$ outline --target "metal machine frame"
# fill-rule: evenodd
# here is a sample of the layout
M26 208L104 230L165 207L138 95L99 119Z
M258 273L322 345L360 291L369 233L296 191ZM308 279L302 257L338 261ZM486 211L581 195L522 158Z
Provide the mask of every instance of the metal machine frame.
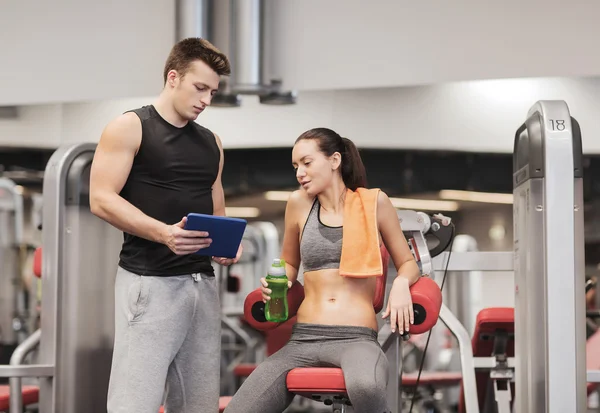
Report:
M97 412L105 411L105 404L94 395L106 390L112 351L114 324L114 282L117 263L116 259L122 236L118 231L91 214L89 207L89 172L96 144L87 143L58 148L49 160L44 176L43 247L42 263L43 273L41 280L43 289L41 327L18 347L9 366L0 366L0 377L10 377L10 411L22 412L21 377L38 377L40 387L39 408L43 413ZM25 355L39 345L38 364L20 365ZM94 231L95 236L83 238L87 231ZM99 375L105 380L97 380Z
M14 181L6 178L0 178L0 197L9 201L11 205L3 205L3 210L7 211L10 215L6 217L9 221L13 220L14 226L10 226L0 235L0 239L9 238L6 244L0 241L1 247L6 254L11 254L10 258L0 251L0 268L2 280L0 290L0 303L4 303L0 309L0 315L2 319L0 323L0 345L6 345L15 346L25 338L23 333L25 321L25 306L19 286L21 285L21 268L24 225L24 212L23 197Z
M437 271L515 271L515 357L507 359L507 368L515 370L515 413L586 411L586 382L600 382L600 371L588 371L586 378L585 353L584 245L581 150L581 133L577 121L571 117L566 103L561 101L539 101L527 113L527 120L516 132L514 159L514 220L515 236L513 252L445 252L434 258L432 267ZM458 339L467 413L479 413L475 376L475 369L493 369L497 362L494 357L474 358L470 336L465 328L444 303L440 313L440 319ZM500 412L509 412L510 395L496 392Z
M571 116L566 103L561 101L539 101L529 110L526 120L516 133L513 158L514 214L515 310L520 315L515 318L516 353L518 361L516 365L516 413L539 411L553 412L582 411L586 409L585 344L585 300L582 145L579 124Z

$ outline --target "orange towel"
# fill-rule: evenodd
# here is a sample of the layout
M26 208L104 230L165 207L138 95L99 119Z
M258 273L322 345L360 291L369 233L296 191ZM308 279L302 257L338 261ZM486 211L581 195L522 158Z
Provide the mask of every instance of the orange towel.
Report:
M380 190L376 188L372 189L359 188L355 191L347 190L345 201L341 259L339 271L341 276L360 278L379 276L383 275L383 266L377 221L377 203Z

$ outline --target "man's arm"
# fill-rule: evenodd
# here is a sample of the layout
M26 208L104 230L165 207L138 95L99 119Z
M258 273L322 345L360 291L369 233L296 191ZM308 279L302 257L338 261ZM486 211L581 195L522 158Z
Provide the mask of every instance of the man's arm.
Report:
M167 225L146 215L119 195L126 182L132 166L134 158L141 142L142 133L141 122L134 113L126 113L116 118L107 125L102 134L93 159L90 176L90 202L91 212L122 231L156 242L161 242Z
M398 273L396 279L403 277L408 281L409 285L413 285L421 276L419 268L410 249L401 227L396 210L392 204L388 196L381 190L378 196L378 210L377 217L379 229L386 247L393 261Z
M197 237L207 237L206 232L188 231L183 230L185 219L174 225L169 225L150 217L121 197L120 193L128 178L134 159L141 143L142 133L141 122L135 113L126 113L116 118L108 124L102 134L94 155L90 175L90 207L92 213L122 231L145 239L164 244L177 254L185 254L194 252L201 248L210 245L210 239Z
M212 188L213 211L213 215L224 216L226 215L225 210L225 206L224 191L222 183L222 172L224 164L224 153L221 141L218 135L214 134L219 150L220 154L220 158L218 174Z
M218 135L214 134L217 145L218 145L220 156L219 168L217 176L212 188L213 215L226 216L224 191L222 183L222 172L224 164L224 153L221 141ZM213 257L214 261L221 265L228 266L238 262L241 257L243 250L242 244L240 243L236 257L234 258Z
M281 253L280 257L285 260L285 265L286 275L288 279L288 287L291 287L297 281L299 268L301 263L300 248L300 240L299 217L304 214L307 204L307 197L300 189L292 192L287 202L285 211L284 226L284 233ZM272 291L269 287L265 277L260 278L263 303L270 300L270 295Z

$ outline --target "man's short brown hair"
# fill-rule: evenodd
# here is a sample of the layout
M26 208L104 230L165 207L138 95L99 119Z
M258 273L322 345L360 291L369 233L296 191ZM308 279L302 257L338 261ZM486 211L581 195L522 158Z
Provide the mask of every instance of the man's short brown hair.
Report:
M182 77L187 72L192 62L196 60L200 60L204 62L216 72L220 76L230 76L230 64L228 58L218 49L206 39L193 37L181 40L173 46L165 64L163 77L166 84L168 72L175 69Z

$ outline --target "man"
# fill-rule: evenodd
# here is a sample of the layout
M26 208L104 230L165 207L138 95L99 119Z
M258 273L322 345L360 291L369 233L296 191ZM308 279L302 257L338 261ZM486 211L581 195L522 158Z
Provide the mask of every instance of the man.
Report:
M210 245L210 233L184 230L186 214L192 212L225 216L224 194L222 186L223 150L219 137L194 121L210 103L219 86L220 75L230 75L230 65L226 56L204 39L189 38L178 42L172 49L164 67L164 88L154 103L118 116L105 127L95 153L90 176L90 204L93 213L125 233L115 285L115 341L107 404L109 413L157 413L165 395L165 406L170 413L217 412L220 382L220 309L217 287L210 258L192 253ZM227 265L237 262L241 254L241 246L235 259L213 258L218 264Z

